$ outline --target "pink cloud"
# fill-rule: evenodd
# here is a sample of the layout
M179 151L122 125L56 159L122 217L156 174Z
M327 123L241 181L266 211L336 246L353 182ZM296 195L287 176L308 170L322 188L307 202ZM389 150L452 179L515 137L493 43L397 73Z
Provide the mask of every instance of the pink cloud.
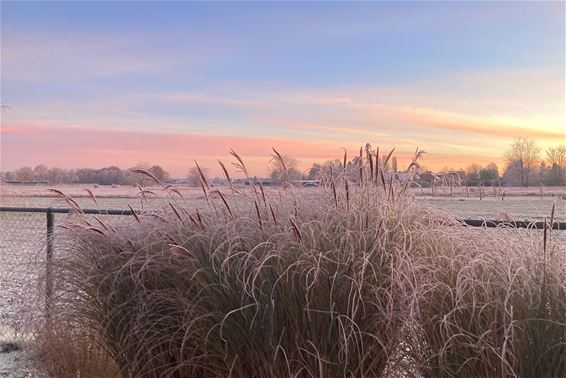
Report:
M204 134L173 134L110 130L79 127L45 127L29 125L9 125L2 128L2 170L9 170L26 165L31 166L42 164L66 168L87 167L95 168L112 165L128 168L142 162L161 165L177 177L185 175L196 158L202 166L210 168L213 175L220 175L217 158L227 163L231 161L228 151L233 148L242 156L252 174L262 176L266 174L273 147L283 154L295 157L301 162L301 168L306 169L314 162L343 157L341 147L347 147L349 156L354 156L365 142L361 141L357 144L320 141L210 135ZM475 157L446 153L426 155L425 164L430 167L443 167L448 160L452 163L476 161ZM401 166L409 160L415 146L410 149L398 150L397 155ZM485 157L486 162L498 159Z
M18 125L17 126L5 125L0 126L0 135L21 135L32 134L40 131L46 129L46 127L31 125L22 126Z
M157 163L169 168L176 175L184 175L195 158L216 168L216 158L229 159L228 151L232 148L238 151L250 165L249 170L259 175L264 175L273 145L282 153L296 157L302 160L319 160L340 155L339 146L330 143L295 140L221 136L198 134L178 134L150 133L84 128L54 127L46 128L14 125L2 128L2 168L6 170L25 165L46 164L50 166L71 167L98 167L110 165L129 167L141 162Z

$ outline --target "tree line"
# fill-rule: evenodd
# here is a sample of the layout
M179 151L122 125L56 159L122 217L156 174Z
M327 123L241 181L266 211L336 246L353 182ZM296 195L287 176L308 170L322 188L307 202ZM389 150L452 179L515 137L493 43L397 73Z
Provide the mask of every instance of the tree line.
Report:
M504 155L507 166L504 175L505 178L518 186L527 187L533 183L551 185L562 185L566 184L566 145L563 144L547 148L543 155L542 150L534 139L516 137L509 148Z
M484 166L473 162L465 168L456 169L444 168L437 174L452 174L459 177L460 183L467 185L490 185L503 183L508 186L518 186L527 187L534 184L538 185L542 184L550 186L566 185L566 145L551 146L544 151L540 148L535 140L522 137L516 137L504 153L505 169L501 173L496 163L492 162ZM316 179L322 176L328 176L331 168L344 170L344 162L339 159L329 160L322 163L315 162L306 172L299 172L297 160L291 157L284 157L288 175L290 180L307 179ZM276 182L282 180L283 170L279 163L275 162L271 167L270 173L271 179ZM384 168L385 172L396 174L399 170L396 157L394 155ZM346 163L346 171L356 176L356 157ZM421 166L421 172L424 176L433 172Z
M518 186L525 187L542 184L550 186L566 185L566 144L548 147L544 152L534 139L516 137L504 153L505 169L501 173L496 163L492 162L484 166L473 162L465 168L456 169L444 168L437 174L451 174L459 178L461 184L468 185L486 185L503 184L509 186ZM288 157L287 166L291 167L290 171L294 178L315 179L321 175L328 176L331 166L340 169L344 169L344 163L339 159L327 161L323 163L314 163L308 171L301 174L296 168L298 164L296 160ZM396 158L394 155L384 168L385 172L394 173L399 172ZM271 178L277 180L281 175L281 167L274 165L271 171ZM355 158L346 163L346 171L355 165ZM433 172L421 166L421 175L431 174Z
M3 179L8 182L27 183L70 184L88 184L111 185L136 185L145 183L148 178L133 171L135 169L141 169L151 173L159 180L163 181L169 178L169 174L159 165L153 165L141 164L135 167L124 170L116 166L111 166L98 169L87 168L71 169L64 169L56 167L49 168L42 164L34 168L28 167L24 167L3 173Z
M550 186L566 185L566 144L549 147L543 152L534 139L516 137L504 153L505 167L502 173L494 162L484 166L474 163L459 169L444 168L437 174L451 174L457 176L462 184L471 185L502 183L508 186L520 186L525 187L542 184ZM44 165L39 165L34 168L24 167L3 174L3 179L9 182L42 182L52 184L71 184L75 183L109 185L135 185L143 183L146 178L132 171L132 169L144 169L162 181L168 180L169 174L158 165L141 164L130 169L123 170L115 166L98 169L85 168L75 169L48 168ZM328 160L322 163L316 162L307 170L300 172L298 159L288 156L282 156L280 160L271 160L269 168L269 178L276 184L286 181L302 180L316 180L322 177L329 177L331 169L343 170L355 180L357 173L357 159L362 159L361 154L349 160ZM192 186L200 186L200 172L194 167L189 169L185 182ZM384 172L393 173L399 172L397 160L394 154L384 168ZM422 167L421 174L430 174L433 172ZM203 174L208 176L208 168L200 167ZM215 183L222 184L223 179L214 179Z

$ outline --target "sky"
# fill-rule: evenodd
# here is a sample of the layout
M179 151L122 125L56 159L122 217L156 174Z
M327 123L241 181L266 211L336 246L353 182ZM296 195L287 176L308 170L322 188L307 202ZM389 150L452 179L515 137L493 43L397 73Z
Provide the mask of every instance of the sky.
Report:
M385 151L395 147L401 168L417 147L428 152L421 163L430 169L459 168L474 162L503 164L502 154L516 136L534 138L542 148L566 142L565 89L565 2L317 2L301 3L261 2L0 2L1 39L1 88L0 170L43 164L66 168L116 166L127 168L141 163L160 164L175 177L185 176L195 159L214 175L220 175L217 158L229 163L230 148L241 154L253 175L266 176L272 147L297 159L304 170L313 163L341 157L345 147L352 155L367 142Z

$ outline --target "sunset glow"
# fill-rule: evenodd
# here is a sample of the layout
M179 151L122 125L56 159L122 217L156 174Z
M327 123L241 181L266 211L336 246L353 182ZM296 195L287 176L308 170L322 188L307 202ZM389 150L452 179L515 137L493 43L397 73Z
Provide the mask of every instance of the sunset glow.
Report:
M63 168L117 166L125 168L144 162L161 165L175 177L185 176L194 158L216 175L220 173L216 159L228 161L230 148L243 155L252 174L265 175L272 147L299 160L303 170L315 162L341 157L344 147L353 155L366 141L387 150L395 146L401 167L418 147L427 151L422 164L434 169L463 167L473 162L503 164L503 152L516 135L536 139L541 147L565 143L564 3L513 2L485 3L432 2L412 3L138 3L2 2L1 130L1 171L41 164Z

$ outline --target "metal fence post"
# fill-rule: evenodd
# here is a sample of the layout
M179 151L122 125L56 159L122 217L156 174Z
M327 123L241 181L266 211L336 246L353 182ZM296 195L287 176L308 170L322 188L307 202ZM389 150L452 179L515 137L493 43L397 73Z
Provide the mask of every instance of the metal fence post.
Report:
M52 263L53 251L54 223L54 214L51 208L48 208L46 212L46 225L47 223L46 234L46 292L45 315L47 320L49 320L51 313L51 302L53 291Z

